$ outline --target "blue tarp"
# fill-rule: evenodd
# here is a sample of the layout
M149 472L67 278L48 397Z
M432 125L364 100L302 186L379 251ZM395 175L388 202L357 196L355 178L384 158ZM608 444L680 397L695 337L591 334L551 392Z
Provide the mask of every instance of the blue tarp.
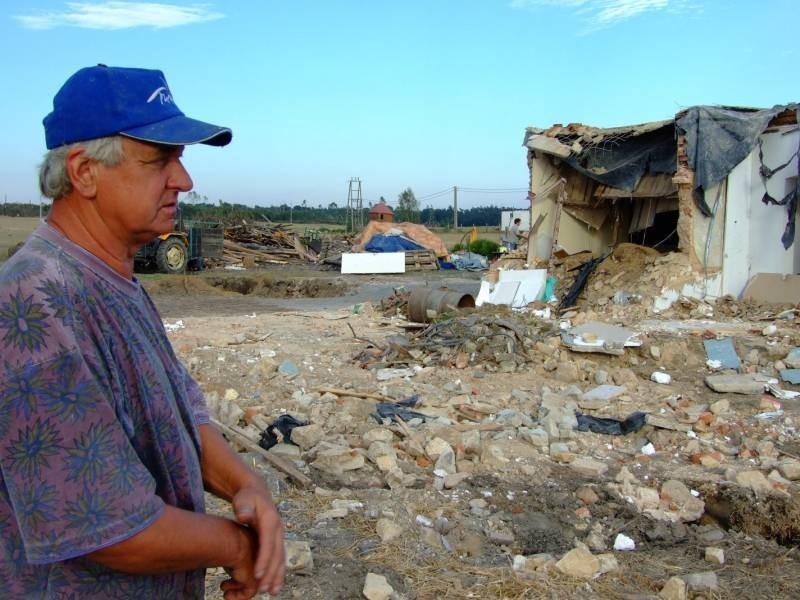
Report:
M374 235L367 244L364 249L369 252L396 252L418 250L424 250L425 247L404 236L398 235Z

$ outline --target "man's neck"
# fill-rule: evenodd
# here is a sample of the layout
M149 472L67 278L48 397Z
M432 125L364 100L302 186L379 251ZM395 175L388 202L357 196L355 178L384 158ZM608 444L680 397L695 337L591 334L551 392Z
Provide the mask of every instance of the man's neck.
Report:
M115 271L127 279L133 279L133 258L138 248L118 238L93 211L80 208L87 206L72 198L67 196L54 201L46 220L53 227L59 231L72 242L80 246L104 262Z

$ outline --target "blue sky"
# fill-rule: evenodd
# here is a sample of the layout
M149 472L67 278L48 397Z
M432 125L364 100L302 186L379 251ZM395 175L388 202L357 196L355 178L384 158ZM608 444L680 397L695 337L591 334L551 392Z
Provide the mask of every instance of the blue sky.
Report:
M767 106L800 100L795 0L401 0L287 0L141 3L4 0L0 22L0 46L5 84L0 103L4 134L0 146L0 195L9 201L38 202L35 169L45 148L41 119L50 111L53 95L68 76L81 67L98 63L163 69L178 106L190 116L233 128L233 144L221 149L199 146L186 149L185 160L200 196L247 204L345 204L349 177L361 177L365 202L383 196L393 203L402 190L411 186L423 206L445 207L451 200L451 193L434 194L452 187L521 190L529 183L523 142L525 127L577 122L606 127L669 118L681 108L697 104ZM460 193L459 206L495 204L526 207L524 190L507 193Z

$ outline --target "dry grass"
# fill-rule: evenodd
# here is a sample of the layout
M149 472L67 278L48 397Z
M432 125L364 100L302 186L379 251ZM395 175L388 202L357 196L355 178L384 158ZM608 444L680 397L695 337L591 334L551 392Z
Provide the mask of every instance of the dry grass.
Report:
M24 241L37 226L39 223L39 219L35 217L18 217L0 216L0 261L4 261L7 257L8 249L20 242Z

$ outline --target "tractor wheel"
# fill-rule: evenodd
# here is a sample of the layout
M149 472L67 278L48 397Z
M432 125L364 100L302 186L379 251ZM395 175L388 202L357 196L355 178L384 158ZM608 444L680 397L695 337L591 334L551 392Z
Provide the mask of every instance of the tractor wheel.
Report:
M159 271L163 273L174 274L185 272L188 261L188 253L187 248L183 241L176 237L171 237L161 242L158 247L156 254L156 263Z

